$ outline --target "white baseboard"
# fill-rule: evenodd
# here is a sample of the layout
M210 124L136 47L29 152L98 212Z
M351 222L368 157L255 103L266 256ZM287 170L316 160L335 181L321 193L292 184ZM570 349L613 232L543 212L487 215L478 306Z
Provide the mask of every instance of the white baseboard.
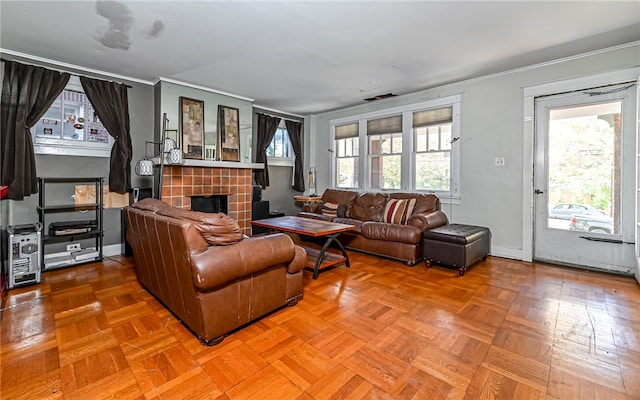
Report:
M499 247L492 246L490 254L494 256L518 260L523 260L522 255L522 250L518 249ZM103 256L113 256L122 254L122 244L114 244L112 245L103 246Z
M103 246L103 255L106 256L113 256L122 254L122 245L120 244L115 244L111 245Z
M491 248L490 255L499 257L512 259L519 260L523 260L522 254L522 250L518 249L499 247L492 246Z

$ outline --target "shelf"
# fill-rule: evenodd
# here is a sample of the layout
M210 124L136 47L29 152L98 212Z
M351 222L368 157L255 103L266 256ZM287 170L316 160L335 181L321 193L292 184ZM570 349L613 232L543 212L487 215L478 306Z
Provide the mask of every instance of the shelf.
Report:
M68 204L56 205L50 206L38 207L39 210L54 212L58 211L62 212L67 211L79 211L90 210L94 209L98 207L102 207L105 206L101 203L88 203L86 204Z
M39 179L46 183L87 183L98 182L98 181L102 182L103 178L95 177L40 177Z
M66 235L57 236L43 235L43 242L48 243L58 243L62 242L79 240L96 237L98 235L103 235L105 231L99 230L96 230L88 232Z
M44 231L48 233L47 215L55 213L59 214L68 213L71 221L77 221L81 219L76 217L82 214L85 220L88 215L93 222L90 226L96 228L90 231L57 236L53 235L42 235L42 250L40 256L41 266L44 271L99 261L103 260L103 240L104 236L103 223L103 177L83 177L55 178L39 177L38 181L39 189L39 201L37 209L40 223ZM51 201L46 195L48 185L61 184L94 184L96 197L95 202L75 204L62 203L70 198L60 194L60 190L66 190L67 186L56 190L57 202L63 204L46 205ZM45 254L48 246L55 243L69 243L81 240L94 240L94 247L88 247L91 251L90 255L85 255L86 259L75 260L71 252L67 252L51 254Z
M85 250L93 250L97 254L96 256L78 260L75 259L73 253L75 252L65 251L59 253L47 254L44 258L44 270L50 270L60 268L70 267L76 265L85 264L95 262L102 261L102 256L94 247L89 249L82 249Z

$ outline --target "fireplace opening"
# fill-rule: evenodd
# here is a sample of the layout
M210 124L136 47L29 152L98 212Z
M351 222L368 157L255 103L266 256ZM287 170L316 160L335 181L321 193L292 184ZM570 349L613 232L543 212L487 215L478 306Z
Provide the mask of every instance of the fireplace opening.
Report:
M198 211L212 213L223 213L228 214L228 194L223 195L192 196L191 197L191 209L194 211Z

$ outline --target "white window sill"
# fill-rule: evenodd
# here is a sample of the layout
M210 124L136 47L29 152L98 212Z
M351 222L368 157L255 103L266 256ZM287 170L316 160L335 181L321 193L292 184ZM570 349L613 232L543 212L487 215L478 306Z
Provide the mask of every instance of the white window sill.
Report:
M292 159L284 158L272 157L268 157L267 161L269 166L293 167L294 165L294 160Z
M111 154L111 147L105 148L98 148L75 146L74 147L46 144L34 144L34 150L35 154L59 155L74 156L99 157L109 158Z

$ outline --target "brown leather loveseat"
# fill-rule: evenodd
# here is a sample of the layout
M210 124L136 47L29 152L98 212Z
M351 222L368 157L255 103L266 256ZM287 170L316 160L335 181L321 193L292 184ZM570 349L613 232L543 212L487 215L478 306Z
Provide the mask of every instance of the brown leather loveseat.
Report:
M218 344L231 331L285 305L295 305L303 295L303 269L306 263L306 252L301 247L295 246L287 235L281 234L249 238L244 236L236 221L224 214L195 212L174 207L156 199L145 199L124 208L127 225L127 238L133 249L136 265L138 281L193 332L206 345Z
M306 204L298 216L312 218L354 225L355 230L340 234L339 239L346 248L372 254L383 256L401 261L408 265L413 265L423 260L423 232L448 223L446 215L441 211L438 197L432 194L402 193L388 193L361 192L333 189L326 189L322 197L322 202Z

